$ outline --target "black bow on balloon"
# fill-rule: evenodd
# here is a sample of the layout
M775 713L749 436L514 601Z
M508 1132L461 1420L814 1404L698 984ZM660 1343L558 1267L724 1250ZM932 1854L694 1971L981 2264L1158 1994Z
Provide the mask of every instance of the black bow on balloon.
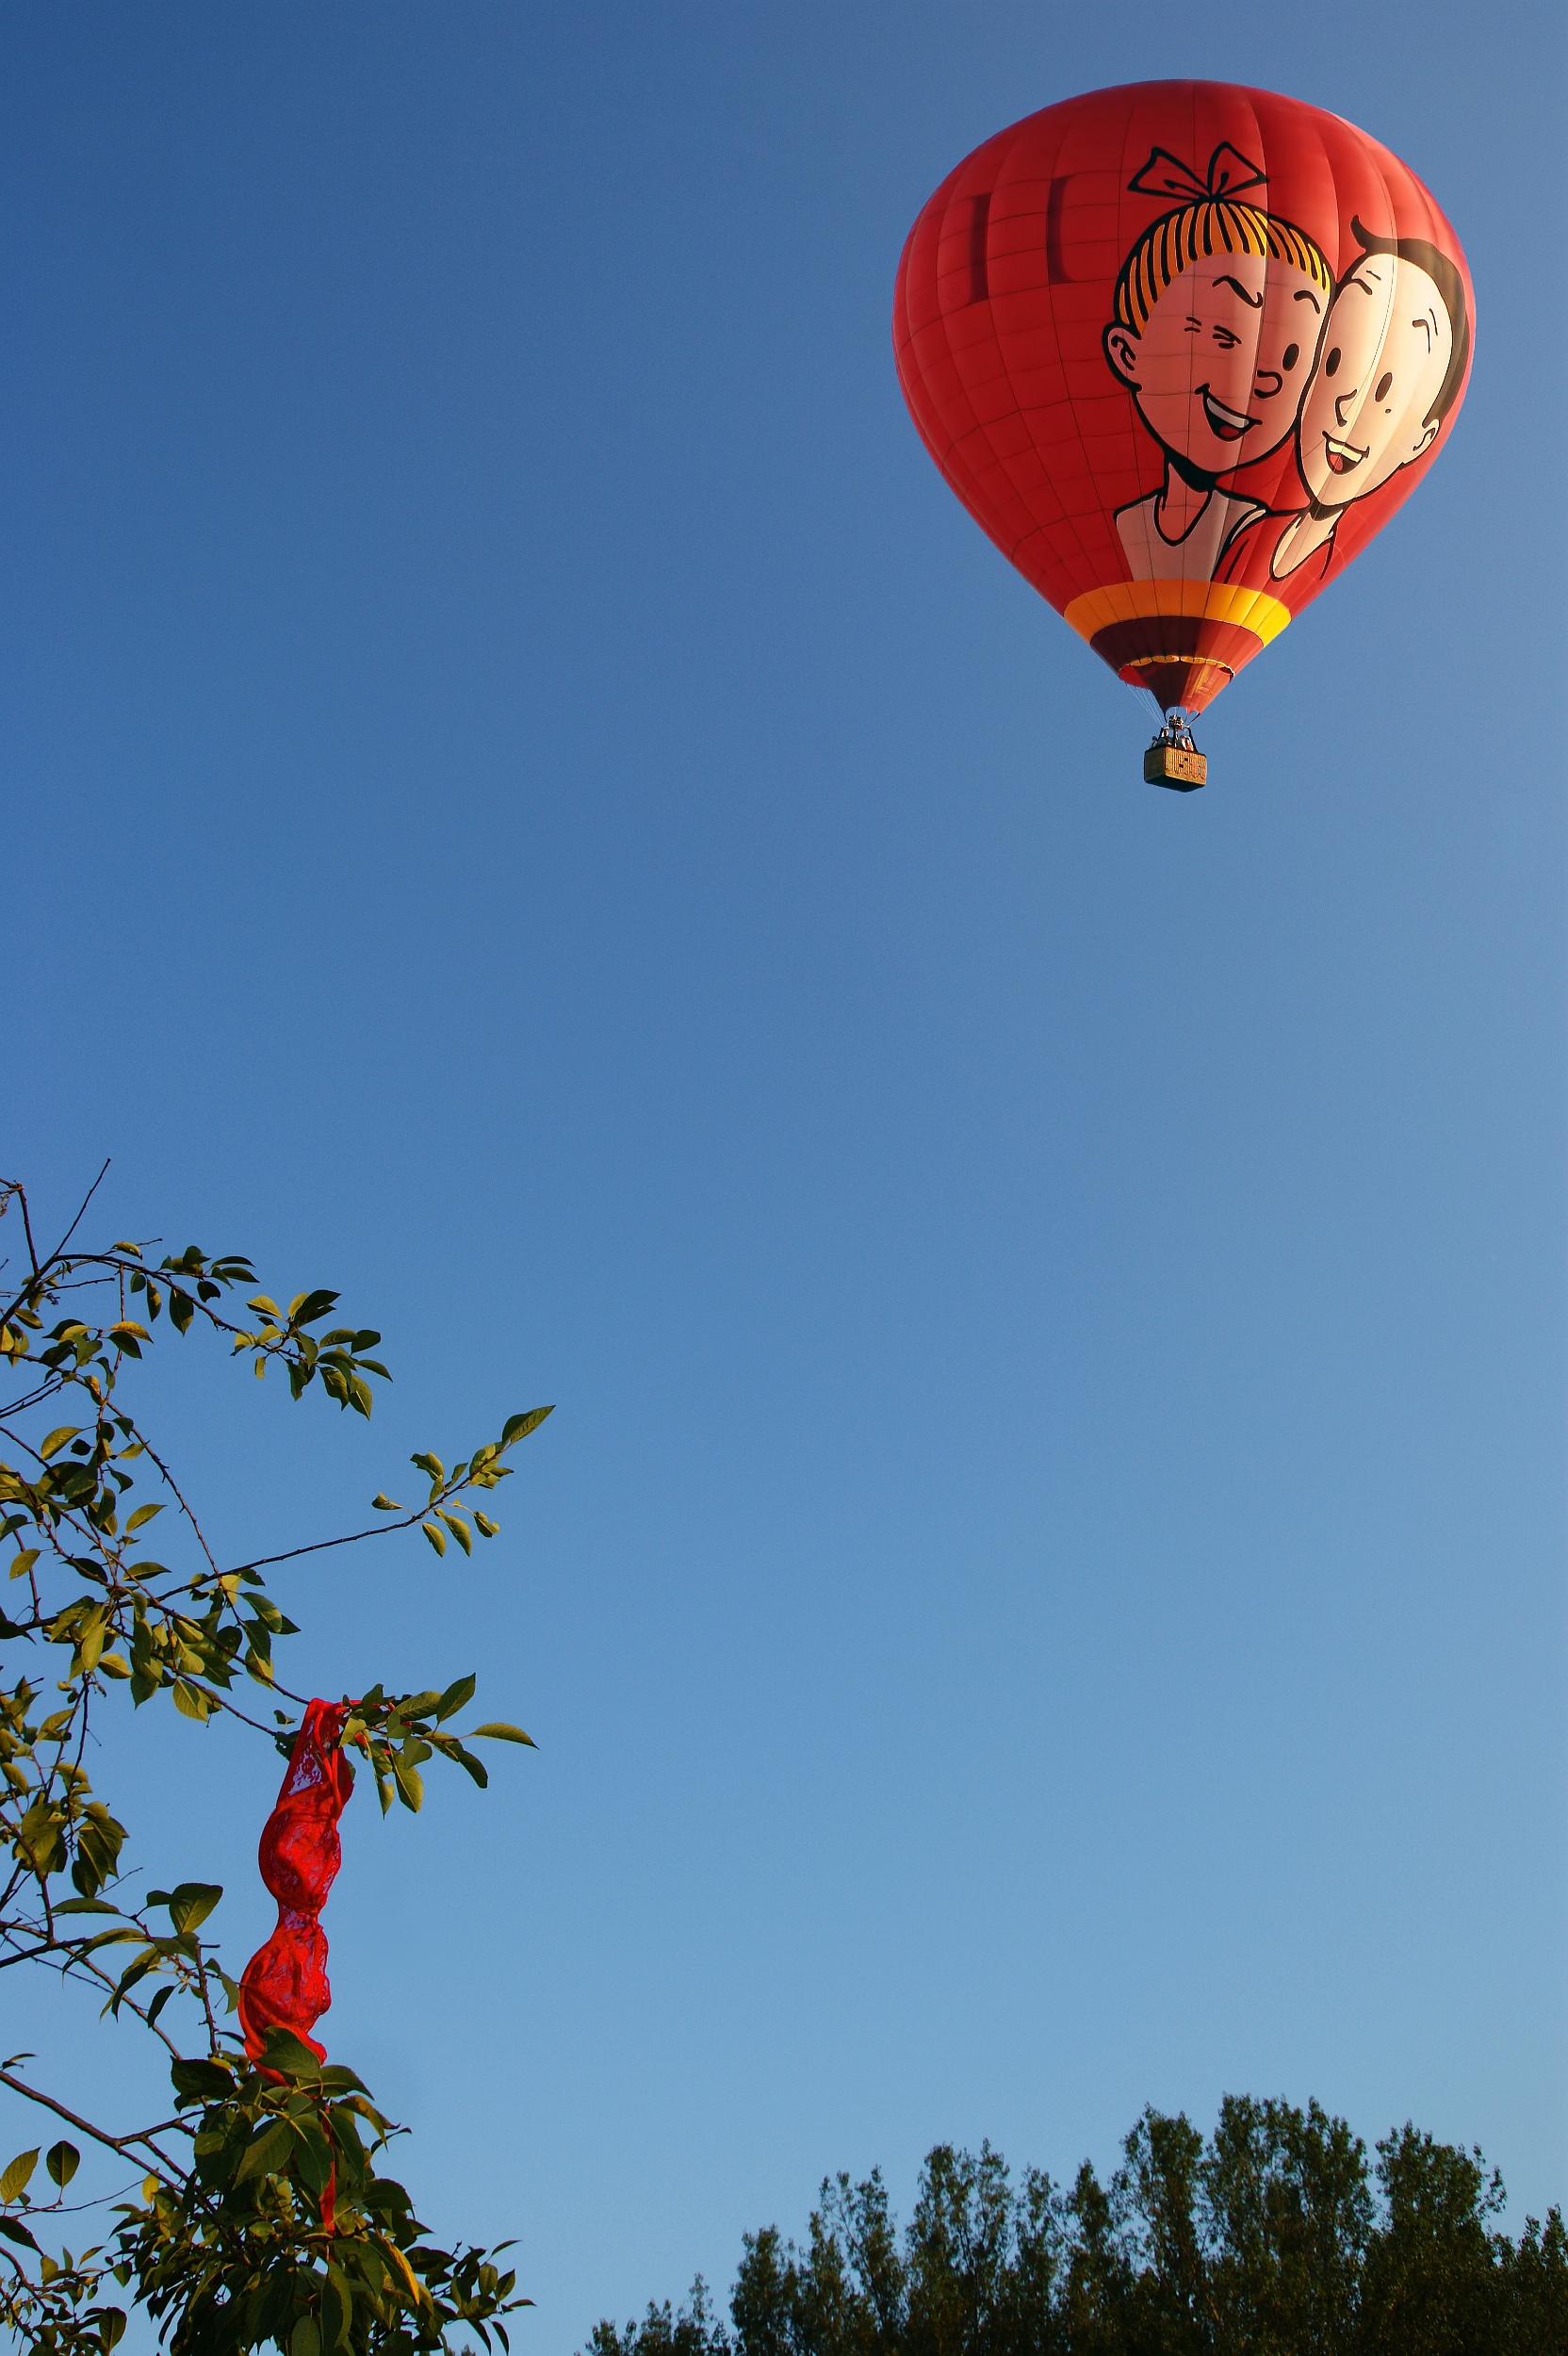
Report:
M1236 199L1245 189L1265 186L1267 175L1226 141L1217 146L1209 161L1206 180L1200 179L1195 171L1160 147L1153 148L1149 158L1128 185L1130 190L1175 197L1182 203Z

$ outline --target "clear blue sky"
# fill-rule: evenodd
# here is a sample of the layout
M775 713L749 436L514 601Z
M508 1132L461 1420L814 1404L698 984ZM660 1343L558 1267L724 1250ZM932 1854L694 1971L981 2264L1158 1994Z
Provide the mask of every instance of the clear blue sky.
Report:
M400 1376L368 1432L191 1362L162 1391L221 1535L246 1550L350 1525L416 1446L450 1454L548 1398L484 1561L438 1566L419 1540L301 1577L294 1672L311 1689L482 1672L482 1702L541 1742L384 1828L362 1794L328 1916L336 1999L325 2034L418 2132L407 2167L433 2224L521 2236L525 2352L568 2356L597 2316L730 2271L744 2226L799 2226L823 2171L882 2163L902 2203L930 2141L981 2138L1058 2171L1103 2161L1146 2100L1208 2119L1223 2089L1318 2096L1371 2137L1409 2116L1501 2163L1519 2216L1568 2192L1564 1499L1561 13L1371 5L1347 22L1206 5L1049 8L969 6L7 8L2 26L5 1025L13 1169L58 1213L108 1152L107 1230L250 1249L272 1285L338 1284ZM1463 236L1479 292L1476 375L1451 450L1363 562L1227 694L1202 730L1214 784L1188 799L1137 782L1144 713L983 540L922 452L895 386L888 317L900 242L929 189L991 130L1081 88L1175 72L1262 82L1348 114L1426 177ZM237 1964L269 1922L253 1858L276 1762L144 1711L130 1746L141 1859L225 1884ZM75 2041L8 1985L5 2035L134 2097L128 2033Z

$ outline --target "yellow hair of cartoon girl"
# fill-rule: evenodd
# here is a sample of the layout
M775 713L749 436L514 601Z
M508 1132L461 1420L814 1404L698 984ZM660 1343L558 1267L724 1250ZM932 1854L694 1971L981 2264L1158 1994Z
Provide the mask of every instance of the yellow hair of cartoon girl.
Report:
M1303 272L1330 297L1333 291L1333 274L1317 243L1291 222L1242 201L1223 196L1206 196L1155 220L1125 259L1115 290L1115 321L1128 332L1141 335L1156 302L1180 273L1202 258L1228 254L1244 254L1285 261Z

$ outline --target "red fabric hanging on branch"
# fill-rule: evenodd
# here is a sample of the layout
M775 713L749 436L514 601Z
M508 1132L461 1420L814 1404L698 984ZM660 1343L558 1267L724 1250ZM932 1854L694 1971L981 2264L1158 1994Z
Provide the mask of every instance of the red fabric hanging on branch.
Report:
M318 1920L342 1859L338 1821L354 1784L353 1771L339 1745L351 1705L313 1699L308 1705L275 1806L264 1828L257 1854L262 1879L278 1903L278 1923L269 1939L251 1960L241 1977L238 2013L249 2058L261 2059L268 2031L276 2025L291 2031L324 2062L326 2049L310 2034L317 2021L331 2005L331 1991L326 1971L327 1940Z

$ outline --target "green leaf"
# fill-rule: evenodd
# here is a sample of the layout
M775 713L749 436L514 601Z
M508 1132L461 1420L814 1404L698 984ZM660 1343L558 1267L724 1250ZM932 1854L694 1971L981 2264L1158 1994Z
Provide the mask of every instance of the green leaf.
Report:
M437 1724L442 1723L466 1706L473 1696L477 1680L475 1675L469 1675L452 1683L440 1697L436 1705L434 1714Z
M162 1502L148 1502L137 1509L128 1518L125 1525L125 1535L129 1535L143 1526L165 1509Z
M466 1730L469 1739L480 1737L501 1740L532 1747L537 1747L532 1739L521 1729L503 1722L491 1722Z
M177 1886L167 1901L174 1930L179 1933L195 1930L213 1912L223 1894L222 1887L186 1881Z
M386 1512L400 1512L403 1510L400 1504L386 1497L384 1493L378 1492L371 1502L372 1510Z
M182 1714L204 1724L209 1714L209 1706L204 1695L184 1677L176 1677L173 1682L172 1696L176 1708Z
M292 2152L295 2139L293 2130L287 2119L279 2118L271 2120L247 2147L236 2170L234 2181L237 2185L252 2179L277 2173L285 2167Z
M410 1462L438 1484L445 1480L445 1468L440 1460L432 1453L420 1452L411 1456Z
M436 1523L427 1520L420 1525L429 1541L438 1555L444 1557L446 1549L446 1541L445 1534Z
M283 1321L283 1312L270 1297L259 1293L245 1302L246 1306L256 1313L270 1317L281 1325Z
M204 2058L176 2059L172 2066L171 2077L177 2095L182 2102L189 2101L210 2102L226 2100L235 2094L235 2079L232 2070L223 2063Z
M289 1321L298 1326L305 1326L319 1320L335 1303L340 1296L335 1291L318 1289L295 1297L289 1306Z
M342 2064L333 2065L323 2065L321 2072L322 2086L329 2094L364 2093L368 2090L352 2070Z
M411 2212L413 2204L406 2189L391 2178L376 2178L368 2184L363 2196L366 2207L375 2214Z
M107 1652L101 1656L97 1665L100 1672L117 1679L129 1679L133 1674L130 1665L119 1653Z
M554 1410L553 1403L508 1418L503 1428L502 1446L509 1446L531 1434Z
M472 1555L472 1535L468 1526L462 1516L449 1511L443 1510L440 1518L457 1540L466 1555Z
M267 2030L263 2057L265 2066L294 2081L313 2082L320 2077L321 2064L318 2056L292 2031L274 2025Z
M14 2157L0 2175L0 2201L9 2204L15 2201L26 2187L36 2168L39 2152L36 2147Z
M53 1458L68 1442L81 1435L84 1427L60 1427L47 1434L38 1450L41 1459L46 1462Z
M474 1514L475 1525L482 1536L488 1539L498 1533L498 1524L482 1512L476 1511Z
M462 1743L452 1741L446 1754L462 1767L482 1789L488 1789L488 1774L482 1762L466 1749Z
M63 2189L75 2174L80 2163L80 2154L77 2149L66 2140L60 2140L51 2147L45 2156L45 2164L48 2174L57 2185Z
M416 1767L407 1763L400 1757L393 1759L393 1770L400 1798L412 1812L417 1812L422 1808L423 1795L422 1780Z
M39 2247L30 2232L18 2221L5 2217L0 2217L0 2234L8 2240L37 2250Z
M297 2157L295 2173L303 2186L318 2200L334 2177L334 2151L318 2118L311 2118L298 2123L302 2140L302 2148Z
M320 2336L315 2318L306 2314L295 2324L289 2342L289 2356L320 2356Z
M323 2347L329 2352L348 2346L352 2314L352 2299L347 2279L335 2264L329 2263L326 2282L321 2295L320 2320Z
M117 2019L121 2004L133 1988L154 1969L161 1958L156 1945L149 1945L122 1976L112 1994L103 2008L100 2018L111 2012Z

